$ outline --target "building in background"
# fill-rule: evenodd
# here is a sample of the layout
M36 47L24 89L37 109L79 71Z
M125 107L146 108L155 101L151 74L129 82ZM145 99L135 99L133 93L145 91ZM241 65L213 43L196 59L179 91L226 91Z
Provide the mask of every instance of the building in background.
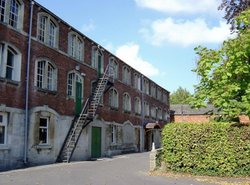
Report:
M71 127L81 112L84 104L96 89L98 79L102 78L106 68L112 65L114 81L106 90L101 99L94 118L82 131L72 156L72 160L85 160L95 157L107 156L129 152L143 151L149 149L152 142L160 143L160 130L146 124L157 122L158 128L169 122L169 92L122 61L97 43L78 31L48 10L36 2L27 0L0 0L0 170L17 168L27 165L36 165L52 163L56 161Z

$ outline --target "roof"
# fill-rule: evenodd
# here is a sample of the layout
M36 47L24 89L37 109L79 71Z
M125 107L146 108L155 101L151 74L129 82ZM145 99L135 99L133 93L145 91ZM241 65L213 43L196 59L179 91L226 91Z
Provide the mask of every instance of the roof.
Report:
M198 108L200 109L194 108L193 109L190 105L186 104L176 104L174 105L170 105L170 108L171 114L178 115L203 115L218 114L218 109L217 109L212 105L210 104L206 106L208 107L202 108Z

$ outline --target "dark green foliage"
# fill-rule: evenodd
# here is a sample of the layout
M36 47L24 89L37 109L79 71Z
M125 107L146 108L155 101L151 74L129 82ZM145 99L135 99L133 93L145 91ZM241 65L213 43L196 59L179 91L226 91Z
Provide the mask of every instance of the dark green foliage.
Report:
M163 132L163 154L162 158L166 164L166 168L171 171L191 173L201 175L232 176L250 176L250 126L236 125L225 123L206 123L202 124L188 123L173 123L165 126Z
M170 94L170 104L189 104L189 100L191 97L191 93L187 90L185 88L179 87L177 90Z

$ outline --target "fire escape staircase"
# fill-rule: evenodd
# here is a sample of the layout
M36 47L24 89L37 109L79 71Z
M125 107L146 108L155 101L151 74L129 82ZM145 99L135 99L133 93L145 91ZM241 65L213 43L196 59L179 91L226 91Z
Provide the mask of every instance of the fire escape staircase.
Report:
M83 130L94 118L101 99L103 94L113 85L113 69L109 64L106 68L104 73L102 77L98 79L96 88L95 89L93 94L87 99L79 116L75 117L69 130L59 154L57 158L57 162L70 162L72 156L77 144L81 134Z

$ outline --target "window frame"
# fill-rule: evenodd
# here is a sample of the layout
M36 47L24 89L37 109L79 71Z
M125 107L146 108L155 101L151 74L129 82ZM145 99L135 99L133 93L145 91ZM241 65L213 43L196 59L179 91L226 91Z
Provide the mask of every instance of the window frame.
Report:
M134 88L140 91L141 91L141 76L137 73L135 71L134 76Z
M119 73L119 65L117 61L116 61L114 57L110 57L109 60L109 64L112 68L113 69L114 79L118 79Z
M2 145L6 145L7 143L7 132L8 126L7 128L8 124L8 117L7 113L3 112L0 112L0 116L2 117L2 120L0 120L0 127L3 127L4 129L4 131L3 136L4 134L3 139L3 143L0 143L0 147Z
M39 59L36 61L35 70L35 77L34 84L37 88L49 91L57 91L57 68L54 63L47 59ZM45 68L40 68L39 64L41 63L42 62L45 64L41 66ZM50 69L52 69L53 70L51 74ZM44 70L40 70L40 72L37 70L42 69ZM52 77L49 75L52 74ZM48 82L51 81L51 83ZM42 75L41 73L42 71Z
M134 102L134 110L136 115L141 115L142 111L141 99L139 97L135 97Z
M44 12L40 12L39 14L38 12L37 25L37 40L45 44L50 47L54 48L58 48L59 32L59 26L56 20L50 15ZM50 40L53 39L53 42ZM53 35L52 33L53 31Z
M39 140L39 145L48 145L49 143L49 119L50 121L49 117L41 117L43 116L39 117L39 128L38 135L39 137L38 136ZM40 141L43 141L39 138L41 137L40 135L40 131L41 129L45 129L46 131L46 142L45 143ZM47 120L46 121L46 126L41 126L41 119Z
M123 111L129 113L131 112L131 95L130 97L129 93L125 92L123 95Z
M111 108L118 109L119 107L119 96L118 92L115 88L111 88L109 91L109 105Z
M24 4L22 0L4 0L0 1L0 22L2 22L7 24L11 27L15 29L20 29L20 31L23 27L23 22L24 8ZM12 11L15 10L15 12Z
M123 67L122 74L123 72L122 76L122 80L125 84L130 85L131 85L131 70L128 66L124 65Z
M75 100L76 96L75 97L76 93L75 91L76 89L76 82L78 82L82 84L82 97L84 97L84 77L77 72L75 71L70 71L67 76L67 96ZM69 84L69 76L72 75L72 84ZM71 94L69 94L69 91L71 91ZM68 88L71 87L71 89Z
M8 80L19 82L21 81L21 56L22 58L21 54L16 48L9 44L2 42L4 43L0 43L0 77L1 77ZM12 55L12 65L9 65L9 53L13 54ZM11 69L11 76L8 75L8 69Z
M75 32L69 32L68 37L68 54L75 59L82 62L84 61L84 42L81 36Z

